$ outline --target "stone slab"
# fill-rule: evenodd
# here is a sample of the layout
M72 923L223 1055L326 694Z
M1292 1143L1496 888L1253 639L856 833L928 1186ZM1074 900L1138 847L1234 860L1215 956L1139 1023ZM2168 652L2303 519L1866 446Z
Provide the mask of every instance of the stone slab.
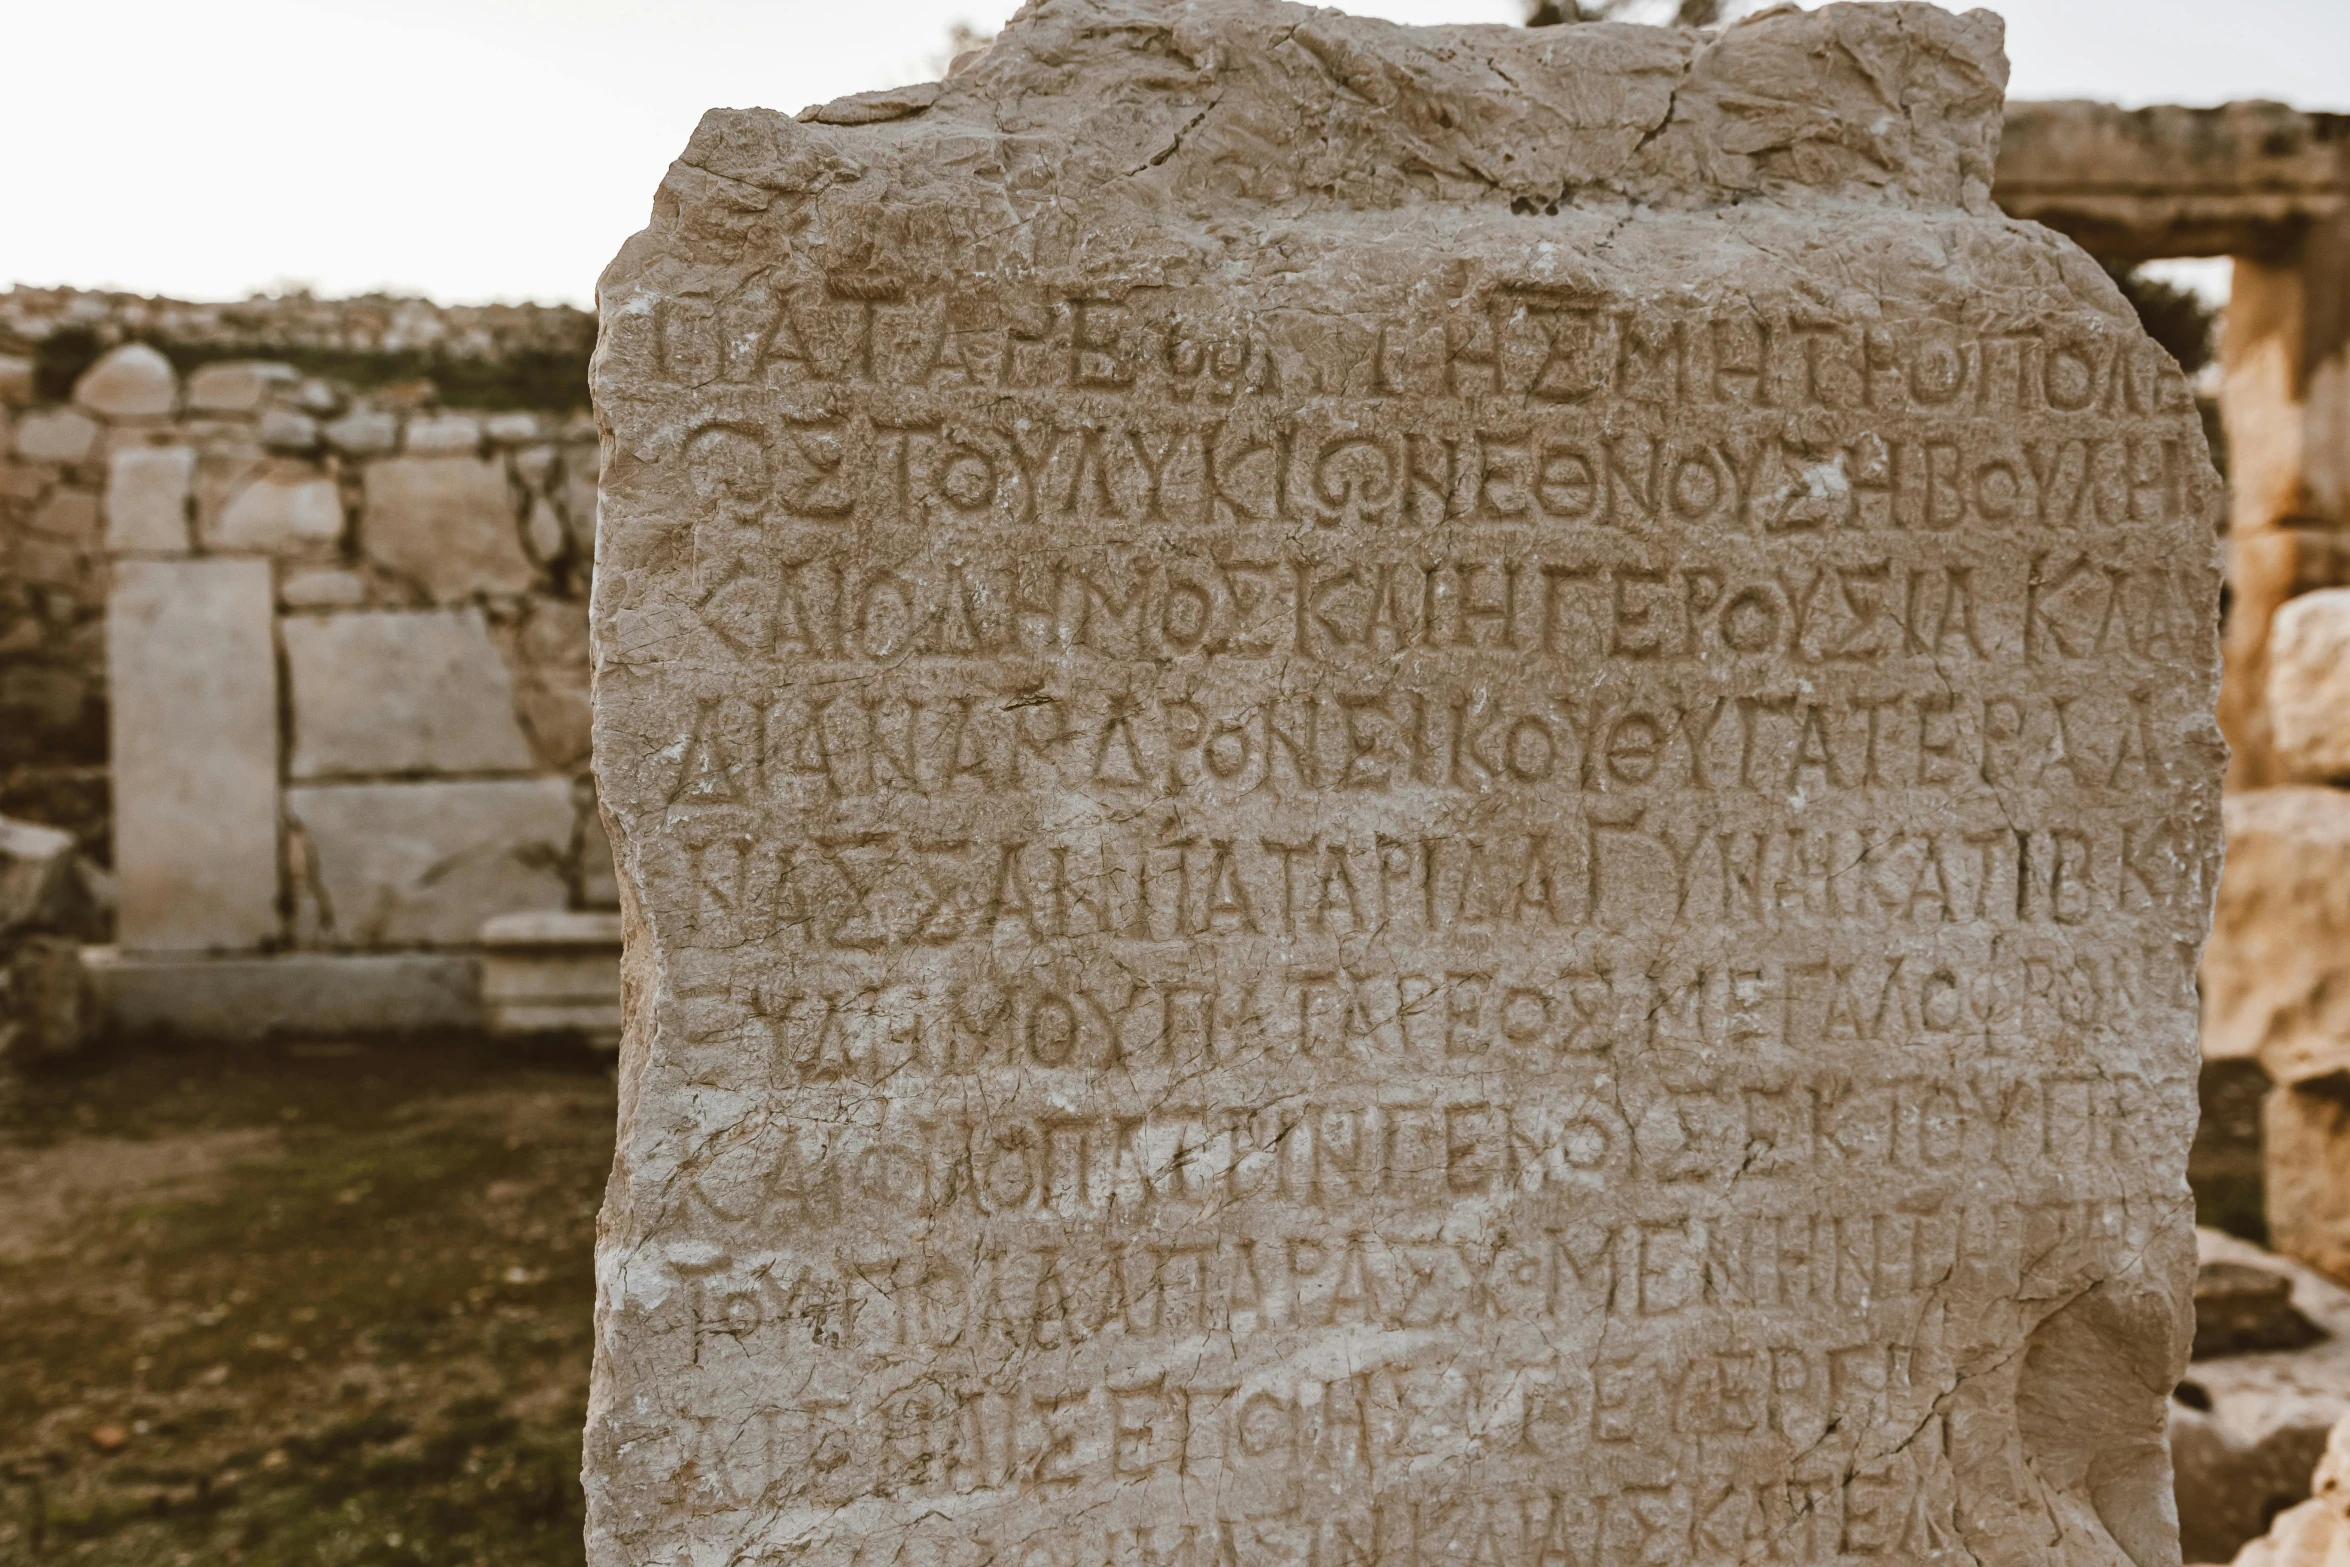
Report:
M2229 797L2225 806L2227 857L2202 968L2204 1052L2214 1058L2255 1057L2276 1082L2297 1082L2350 1070L2350 791L2298 786L2246 791Z
M299 779L346 775L522 771L533 767L533 755L517 720L512 680L479 609L467 608L424 611L364 611L288 617L283 626L294 718L291 775Z
M368 463L364 473L363 545L370 558L416 581L436 601L460 600L480 593L516 594L530 587L535 575L520 542L517 513L503 462L463 455L387 457Z
M190 1041L238 1043L289 1037L396 1037L481 1029L478 959L465 953L289 953L241 958L147 957L99 947L85 950L85 965L102 1027L120 1035L166 1035Z
M485 920L510 911L563 908L570 894L562 864L570 845L574 815L568 779L537 779L298 785L287 790L287 813L304 833L326 907L322 945L355 947L472 946Z
M2279 775L2287 783L2350 784L2350 588L2333 588L2300 595L2278 611L2270 635L2267 698Z
M1996 18L1913 5L1782 8L1721 32L1607 27L1409 29L1263 0L1039 0L950 79L779 114L710 112L601 285L594 393L607 438L594 592L595 758L627 919L622 1120L598 1248L598 1348L585 1459L590 1564L1490 1563L2176 1560L2165 1430L2196 1264L2185 1163L2197 1108L2193 966L2219 865L2215 482L2188 387L2089 257L1989 203L2003 69Z
M107 549L116 552L186 553L190 549L189 506L196 454L189 446L123 448L110 457L105 503Z
M279 715L270 564L260 559L130 560L115 563L107 624L115 872L120 884L119 941L130 951L253 948L279 935Z
M340 537L346 520L337 482L304 463L288 463L280 470L265 470L228 499L206 531L206 544L214 549L276 552L307 545L330 544Z

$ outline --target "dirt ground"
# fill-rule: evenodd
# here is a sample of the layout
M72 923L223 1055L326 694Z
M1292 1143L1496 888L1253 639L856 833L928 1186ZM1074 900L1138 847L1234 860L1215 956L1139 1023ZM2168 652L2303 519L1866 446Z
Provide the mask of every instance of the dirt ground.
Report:
M191 1564L576 1564L581 1556L578 1466L589 1354L594 1216L609 1159L614 1100L608 1060L573 1050L518 1056L455 1040L436 1048L283 1047L265 1052L117 1051L0 1087L0 1563Z

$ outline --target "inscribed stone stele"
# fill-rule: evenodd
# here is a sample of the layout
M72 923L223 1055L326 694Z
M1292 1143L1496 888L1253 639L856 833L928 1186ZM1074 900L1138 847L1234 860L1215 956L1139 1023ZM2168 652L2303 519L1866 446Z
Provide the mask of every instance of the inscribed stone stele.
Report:
M1789 7L1717 34L1612 25L1411 29L1261 0L1038 0L947 81L779 113L711 111L603 282L595 393L608 444L595 590L595 755L628 921L622 1127L600 1238L598 1355L586 1456L592 1563L905 1567L1602 1567L1645 1561L2175 1563L2163 1409L2189 1345L2195 966L2217 864L2214 483L2188 387L2092 261L1988 200L2005 68L1997 19L1912 5Z

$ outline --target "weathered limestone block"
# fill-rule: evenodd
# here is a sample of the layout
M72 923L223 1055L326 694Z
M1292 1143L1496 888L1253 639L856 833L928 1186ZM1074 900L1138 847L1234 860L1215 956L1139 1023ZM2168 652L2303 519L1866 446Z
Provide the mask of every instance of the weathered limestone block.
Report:
M147 344L131 343L113 349L99 359L76 382L73 395L77 404L109 419L167 418L177 407L179 388L177 373L162 353Z
M288 617L282 625L295 716L290 774L301 779L334 775L523 771L534 763L517 718L513 683L478 607L425 611L371 611Z
M2225 803L2226 862L2202 969L2204 1050L2213 1057L2255 1056L2273 1080L2286 1084L2350 1070L2350 791L2310 787L2284 787L2233 794Z
M95 941L103 934L103 915L90 872L78 856L72 834L39 824L0 816L0 942L39 931Z
M257 438L266 450L284 454L307 454L316 450L320 440L320 429L317 421L309 415L292 409L274 408L264 413L257 425Z
M264 469L229 498L205 533L210 548L274 552L305 544L331 543L340 537L346 520L336 481L301 462L288 462Z
M100 426L86 414L71 408L57 408L27 414L16 420L15 441L17 454L30 462L77 463L89 456L96 442Z
M2304 1262L2338 1280L2350 1282L2350 1072L2337 1071L2327 1075L2279 1083L2264 1098L2262 1123L2265 1202L2271 1241L2279 1252Z
M2279 774L2284 781L2311 783L2350 782L2350 587L2308 593L2288 601L2276 615L2270 637L2267 697Z
M586 605L534 595L521 603L521 615L502 633L516 689L516 708L541 766L568 771L584 766L590 753L589 647Z
M320 904L321 944L367 948L404 945L472 945L487 919L511 911L563 909L570 894L563 868L573 830L568 780L538 779L302 785L287 789L287 812L303 833Z
M2296 1315L2320 1329L2323 1336L2301 1348L2238 1353L2194 1360L2174 1397L2170 1413L2172 1461L2184 1556L2190 1562L2225 1561L2262 1532L2279 1512L2309 1496L2310 1477L2334 1424L2350 1413L2350 1293L2307 1267L2216 1231L2200 1230L2197 1239L2205 1267L2237 1267L2286 1276L2291 1282L2290 1304Z
M530 587L535 573L520 544L516 509L502 462L459 456L397 456L368 463L364 476L363 546L374 560L417 581L435 600L446 602L481 593L515 594Z
M594 589L595 753L627 921L623 1118L599 1251L598 1355L586 1456L590 1561L823 1564L1770 1561L2176 1562L2165 1412L2191 1337L2194 957L2218 870L2215 485L2187 387L2087 257L1987 200L2003 72L1997 19L1905 5L1783 9L1715 36L1627 27L1407 29L1264 0L1037 0L952 80L779 114L712 111L602 284L595 392L608 443Z
M290 364L259 361L234 361L200 366L189 374L186 393L187 406L191 412L219 414L251 413L262 407L274 389L294 384L300 377Z
M368 600L367 580L359 573L341 568L314 568L288 572L280 582L280 602L291 608L331 608L360 606ZM371 701L382 694L370 693Z
M105 502L107 548L115 552L185 553L190 549L189 504L196 459L194 449L184 446L126 448L115 452L110 459Z
M390 413L372 409L358 409L324 425L322 433L327 443L347 456L366 457L388 452L396 446L399 434L398 419Z
M414 455L450 454L475 454L481 445L483 432L480 419L457 413L414 418L407 427L405 450Z
M256 947L279 933L280 852L278 835L279 721L270 564L260 559L133 560L116 562L107 618L115 868L120 885L119 941L132 952Z
M2333 1426L2313 1475L2311 1497L2278 1515L2263 1536L2249 1543L2233 1558L2235 1567L2334 1567L2350 1556L2350 1416Z

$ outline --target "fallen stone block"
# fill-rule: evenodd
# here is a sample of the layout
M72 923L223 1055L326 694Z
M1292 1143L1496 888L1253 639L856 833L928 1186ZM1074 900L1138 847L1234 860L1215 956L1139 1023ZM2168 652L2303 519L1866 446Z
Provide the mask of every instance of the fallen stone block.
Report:
M564 909L571 895L566 869L575 824L570 782L561 778L297 785L286 791L286 812L306 837L321 917L319 944L332 947L472 946L485 920L505 912Z
M536 573L521 544L519 514L503 461L464 455L406 455L370 461L363 472L364 508L360 528L361 544L372 559L418 583L437 602L451 602L484 593L515 594L530 588Z
M2196 1235L2203 1268L2238 1268L2290 1281L2286 1304L2322 1336L2300 1347L2233 1352L2194 1360L2172 1397L2170 1438L2182 1552L2189 1562L2225 1562L2266 1528L2274 1517L2309 1495L2310 1476L2333 1426L2350 1413L2350 1292L2303 1264L2207 1228Z

